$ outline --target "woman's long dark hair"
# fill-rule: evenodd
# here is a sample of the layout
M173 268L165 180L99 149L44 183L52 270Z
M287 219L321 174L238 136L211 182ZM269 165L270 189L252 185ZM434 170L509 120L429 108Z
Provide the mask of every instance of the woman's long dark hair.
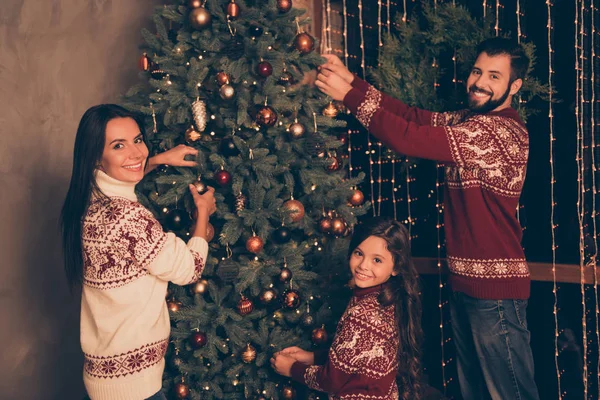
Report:
M383 289L378 298L380 305L385 306L395 304L395 319L398 327L399 339L398 357L399 363L398 373L400 400L418 400L422 399L421 380L421 336L422 338L420 287L418 274L411 260L409 236L407 229L400 223L394 219L378 217L370 219L357 226L350 242L348 259L359 245L370 236L374 236L384 239L387 243L387 248L393 256L395 276L391 276L389 280L383 284Z
M85 112L80 121L75 139L72 174L68 192L61 213L61 220L65 269L67 279L71 287L82 283L83 277L82 223L93 192L101 195L94 176L94 171L101 162L105 141L106 127L109 121L115 118L131 118L136 121L142 134L145 132L142 118L120 106L112 104L102 104L90 108Z

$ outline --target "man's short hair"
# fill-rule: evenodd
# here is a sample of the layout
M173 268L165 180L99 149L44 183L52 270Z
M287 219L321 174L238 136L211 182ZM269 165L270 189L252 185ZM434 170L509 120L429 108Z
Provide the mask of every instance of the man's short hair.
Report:
M488 56L507 55L511 57L511 75L510 79L511 83L517 79L524 79L528 70L530 61L521 45L505 38L497 37L493 37L485 40L478 45L476 51L476 58L482 53L486 53Z

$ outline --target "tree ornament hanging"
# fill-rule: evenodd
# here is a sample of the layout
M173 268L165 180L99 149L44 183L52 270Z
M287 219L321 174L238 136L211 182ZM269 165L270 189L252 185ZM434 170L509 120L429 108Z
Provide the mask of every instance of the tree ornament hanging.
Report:
M218 171L215 175L215 180L221 187L225 187L231 183L232 178L231 174L227 171L223 169Z
M231 157L236 156L240 153L234 142L232 138L222 138L221 142L219 147L220 153L227 157Z
M183 360L179 354L179 349L177 348L176 347L174 355L170 358L170 362L169 363L171 368L176 372L178 372L181 365L183 365Z
M256 122L260 125L264 127L271 127L275 125L277 121L278 117L276 112L271 106L264 105L259 108L256 115Z
M282 301L283 305L286 309L291 310L297 309L300 305L301 301L301 297L298 291L297 291L293 289L288 289L283 292L282 297Z
M228 101L233 99L235 96L235 91L234 87L228 84L224 84L219 90L220 97L224 100Z
M241 357L242 361L247 364L251 363L256 359L257 353L256 349L250 344L247 344L243 351L242 350Z
M216 80L219 86L226 85L224 84L229 84L230 80L230 77L226 72L222 71L216 74Z
M192 27L197 30L202 30L211 26L212 21L212 17L210 13L202 6L193 9L190 13L189 16L189 21Z
M193 333L189 338L189 342L191 347L196 350L197 349L204 347L207 343L207 334L198 330Z
M249 314L253 311L254 307L254 306L253 302L244 296L242 295L241 299L238 301L237 306L237 310L240 315L244 316Z
M292 232L286 227L282 226L278 228L273 232L273 238L275 242L279 244L283 244L288 243L291 239Z
M331 232L332 233L337 236L342 236L345 232L347 228L347 225L345 220L341 217L337 217L332 219L332 223Z
M328 172L335 172L340 170L343 166L343 162L339 156L335 155L331 155L327 158L326 162L327 160L326 168Z
M202 0L188 0L188 7L192 9L193 9L197 8L202 7Z
M293 5L292 2L292 0L277 0L277 2L276 4L277 8L280 13L284 13L289 12Z
M164 78L167 74L160 66L156 64L152 64L150 68L150 73L152 77L153 78L159 80Z
M236 212L240 213L239 212L245 209L247 202L247 198L240 192L236 197L236 202L235 204Z
M303 205L300 201L292 199L293 200L289 200L283 204L283 209L289 212L289 216L290 216L293 222L300 222L304 218L305 214L305 209Z
M302 325L305 327L309 327L314 325L314 317L308 312L304 314L301 320Z
M280 77L278 81L279 84L286 86L290 84L294 83L294 79L291 73L286 70L288 69L284 68Z
M240 9L239 5L234 1L236 0L231 0L227 7L227 12L226 10L227 15L230 20L234 20L238 18L240 15Z
M207 120L206 103L198 98L192 103L191 109L192 107L192 112L195 124L199 132L203 132L205 129L207 124Z
M280 282L284 283L288 282L292 279L293 275L292 271L286 266L280 271L279 278Z
M138 64L139 69L144 72L149 71L152 65L152 62L150 58L147 54L148 53L143 53L143 54L140 58Z
M277 294L275 290L272 288L265 288L260 292L259 296L259 300L261 304L266 305L273 303L273 301L277 298Z
M201 138L201 134L197 131L195 129L192 125L186 131L184 135L185 139L188 144L191 144L197 141Z
M175 384L173 389L175 396L179 399L186 399L188 398L190 394L190 390L186 383L185 382L183 377L182 376L181 382L179 382Z
M335 118L339 113L339 110L334 106L332 102L331 102L323 109L322 113L323 115L331 118Z
M174 313L179 311L181 309L182 305L182 303L174 299L172 299L167 301L167 306L170 312Z
M288 128L288 130L289 134L292 139L298 139L305 135L306 129L301 123L300 124L296 118L295 122L291 124Z
M185 228L189 223L189 216L187 212L183 210L179 209L174 209L169 211L165 218L167 228L172 231L179 231Z
M283 399L286 400L294 400L296 397L296 390L290 385L284 385L281 390L281 394Z
M193 292L197 294L203 294L207 292L208 290L208 281L205 279L200 279L194 284L193 285Z
M271 64L267 61L262 61L258 64L257 69L257 73L261 76L265 78L271 76L273 71L273 68Z
M264 244L263 240L259 237L255 235L254 235L248 239L246 243L246 249L250 252L256 254L257 254L263 249L264 245Z
M354 189L349 199L349 203L353 206L360 206L364 203L365 197L361 190L355 189Z
M199 177L193 184L196 189L198 192L198 193L202 195L208 191L208 185L201 181Z
M319 230L323 233L330 233L332 228L332 220L329 216L325 216L320 220L319 225Z
M318 328L315 328L312 332L311 338L314 344L318 345L327 342L328 336L324 326L322 326Z

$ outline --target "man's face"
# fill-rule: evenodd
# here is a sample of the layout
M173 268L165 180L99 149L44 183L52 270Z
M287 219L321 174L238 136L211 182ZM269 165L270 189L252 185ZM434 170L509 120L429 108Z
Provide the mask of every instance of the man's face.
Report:
M512 100L512 96L519 90L522 82L518 79L511 83L510 80L511 73L510 56L502 54L495 56L490 56L484 52L479 55L471 72L467 80L467 88L469 109L474 112L481 113L486 113L492 111L498 111L510 106Z

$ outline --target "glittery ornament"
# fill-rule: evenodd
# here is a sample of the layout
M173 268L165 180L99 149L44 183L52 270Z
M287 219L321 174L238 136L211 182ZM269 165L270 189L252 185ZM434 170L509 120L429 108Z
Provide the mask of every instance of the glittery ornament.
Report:
M296 309L300 306L301 300L300 293L295 290L292 289L288 289L283 292L282 297L282 302L284 307L289 310L293 310Z
M195 129L192 125L186 131L184 136L187 143L191 144L197 141L201 138L201 134L197 131Z
M331 233L332 233L339 236L343 235L347 227L346 221L343 218L339 217L335 217L337 218L333 218L332 222Z
M294 40L294 47L302 54L307 54L313 51L315 42L314 38L307 33L303 32L297 35Z
M322 113L323 115L328 117L335 118L338 114L339 113L338 109L334 106L332 102L331 102L323 109Z
M162 79L166 76L166 72L156 64L153 64L150 69L150 73L152 77L152 78L157 79L157 80Z
M203 7L199 7L192 10L189 15L189 21L192 27L197 30L201 30L206 28L210 26L212 22L212 17L210 13Z
M195 124L199 132L203 132L205 129L207 124L207 120L206 103L202 100L198 99L191 104L192 112Z
M302 318L301 321L302 325L306 327L310 327L310 326L314 325L314 318L311 314L307 313L305 313Z
M247 364L252 362L256 359L257 353L256 349L250 344L247 344L243 351L242 350L241 357L242 361Z
M290 216L293 222L298 222L302 220L305 214L305 209L303 205L300 201L296 200L289 200L283 204L283 209L289 212L289 216Z
M332 226L332 219L328 217L324 217L324 218L320 220L319 225L319 230L323 233L327 233L331 232Z
M272 107L268 106L261 106L258 110L256 116L256 122L264 127L270 127L274 126L278 119L276 111Z
M227 101L233 99L235 96L235 91L234 87L228 84L222 85L219 91L220 96L222 99Z
M235 204L236 212L240 213L239 212L245 209L247 202L247 198L241 193L239 193L236 197L236 202Z
M175 384L173 389L175 396L179 399L187 399L190 394L190 390L189 388L182 379L182 381L180 382Z
M237 306L237 310L239 314L243 316L247 315L253 311L254 307L254 305L252 301L247 298L243 296L242 296L240 300L238 301Z

